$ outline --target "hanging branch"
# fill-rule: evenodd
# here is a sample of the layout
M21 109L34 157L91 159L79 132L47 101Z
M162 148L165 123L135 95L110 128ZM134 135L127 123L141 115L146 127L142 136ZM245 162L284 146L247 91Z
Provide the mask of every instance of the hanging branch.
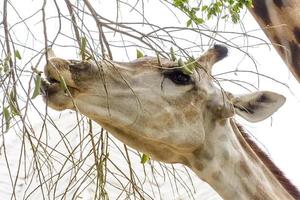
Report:
M65 0L65 2L67 6L69 13L71 17L71 23L72 23L76 38L76 40L78 44L79 48L81 46L80 41L80 37L81 39L78 27L74 13L71 2L69 0Z
M109 51L108 52L109 57L112 61L113 58L112 53L107 40L102 27L104 27L103 26L100 20L97 16L98 16L97 12L96 12L88 0L84 0L85 5L87 6L93 17L96 23L98 29L99 35L99 39L101 46L103 58L105 55L105 50Z

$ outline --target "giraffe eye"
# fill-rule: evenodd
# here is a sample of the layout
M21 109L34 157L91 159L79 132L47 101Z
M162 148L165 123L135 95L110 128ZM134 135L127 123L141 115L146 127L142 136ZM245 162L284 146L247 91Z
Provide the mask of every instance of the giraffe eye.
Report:
M164 75L175 83L175 84L180 85L187 85L191 83L191 78L190 76L185 74L181 71L180 70L176 70L169 73L167 73Z

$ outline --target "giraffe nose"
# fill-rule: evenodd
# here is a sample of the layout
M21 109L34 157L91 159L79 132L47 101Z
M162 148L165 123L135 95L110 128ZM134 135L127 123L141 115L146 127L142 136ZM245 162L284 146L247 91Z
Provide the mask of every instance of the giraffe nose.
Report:
M64 81L68 87L69 86L72 87L77 88L75 82L73 81L73 77L72 73L70 69L70 61L59 58L50 58L44 69L44 72L47 79L50 83L56 82L60 82Z
M85 70L89 68L91 64L89 62L85 61L73 60L72 59L67 61L69 61L69 64L70 70Z

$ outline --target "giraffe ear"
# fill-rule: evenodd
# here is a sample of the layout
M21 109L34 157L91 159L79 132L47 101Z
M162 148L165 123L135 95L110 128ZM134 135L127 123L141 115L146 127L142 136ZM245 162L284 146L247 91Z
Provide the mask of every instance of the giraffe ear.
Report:
M279 94L273 92L265 91L261 91L259 92L255 92L250 94L244 95L238 97L234 97L232 100L234 107L235 113L242 117L248 121L253 122L258 122L263 120L269 117L270 116L280 108L285 102L285 97Z

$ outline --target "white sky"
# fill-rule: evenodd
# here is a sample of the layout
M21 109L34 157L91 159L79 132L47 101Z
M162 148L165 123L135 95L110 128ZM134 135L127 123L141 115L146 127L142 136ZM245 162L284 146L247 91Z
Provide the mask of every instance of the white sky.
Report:
M234 39L231 34L229 37L241 46L246 45L246 42L254 46L248 49L248 50L257 63L259 72L265 74L287 84L289 89L273 81L263 78L260 79L260 90L271 90L285 95L287 99L286 103L278 112L273 115L272 119L268 119L260 123L252 124L239 119L246 129L250 131L265 148L272 159L300 189L300 161L298 153L300 150L299 120L300 102L300 86L294 78L289 72L287 68L273 48L269 49L266 45L259 45L260 41L252 39L248 41L241 37ZM157 6L156 1L146 2L145 14L152 23L168 26L178 26L180 22L185 25L186 19L177 20L165 7ZM242 70L250 70L255 71L253 63L248 59L243 57L243 54L234 48L229 48L229 57L217 64L214 69L214 74L220 73L233 70L237 67ZM42 33L40 21L36 18L30 22L31 30L40 41L35 41L29 37L26 44L40 50L42 47ZM20 1L15 1L15 5L24 17L28 16L36 9L40 6L41 2L26 0ZM243 20L244 29L248 31L253 35L267 40L252 17L247 13ZM113 1L98 1L102 3L98 11L105 16L114 17L116 13ZM66 48L57 47L53 48L60 57L69 58L74 58L78 57L73 47ZM238 77L232 73L225 77L250 82L257 85L257 76L246 73L240 73ZM127 8L120 13L124 21L141 21L141 18L136 15ZM114 49L115 53L115 59L119 61L127 60L125 53L120 49ZM226 82L223 86L232 92L234 91L238 93L247 91ZM220 30L232 30L236 31L241 28L237 25L224 25L220 24ZM56 24L50 20L48 29L50 37L53 33L57 29ZM16 27L15 32L21 42L24 38L28 37L27 33L23 35L19 34L23 30ZM128 49L129 57L135 59L135 48ZM186 39L199 40L198 36L183 35ZM43 109L43 105L38 98L37 106ZM53 15L54 10L46 10L49 16ZM86 25L94 23L87 20ZM69 29L70 26L66 25L63 29ZM63 44L63 39L60 39L58 43ZM151 56L151 51L145 53ZM58 111L52 113L59 115ZM147 30L145 27L140 30ZM164 14L169 12L169 16ZM70 40L65 42L70 44ZM165 47L167 52L169 47ZM21 51L23 55L26 52ZM42 64L39 69L42 70Z

